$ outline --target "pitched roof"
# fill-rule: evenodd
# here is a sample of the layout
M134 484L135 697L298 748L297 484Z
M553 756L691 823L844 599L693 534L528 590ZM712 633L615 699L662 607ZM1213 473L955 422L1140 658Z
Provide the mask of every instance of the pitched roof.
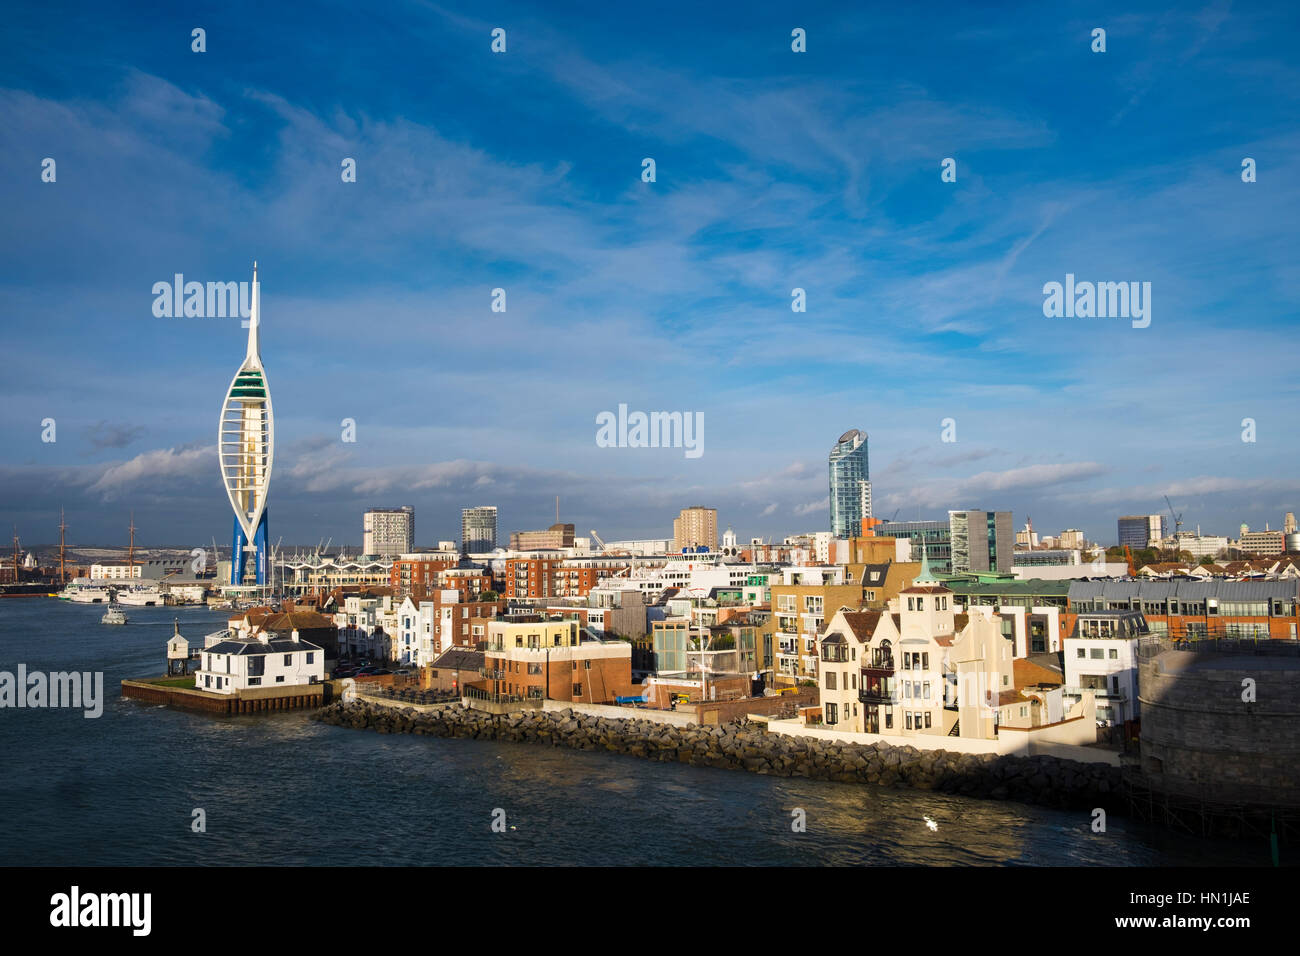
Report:
M319 646L306 641L294 641L287 639L273 638L265 642L255 639L231 638L219 642L203 650L208 653L250 656L257 656L275 653L287 653L320 650Z
M1013 661L1013 680L1016 690L1041 684L1060 685L1064 683L1063 676L1058 672L1051 670L1025 658L1018 658Z
M843 612L843 617L846 624L851 628L858 640L864 643L870 641L875 631L883 612L879 611L856 611L854 612Z

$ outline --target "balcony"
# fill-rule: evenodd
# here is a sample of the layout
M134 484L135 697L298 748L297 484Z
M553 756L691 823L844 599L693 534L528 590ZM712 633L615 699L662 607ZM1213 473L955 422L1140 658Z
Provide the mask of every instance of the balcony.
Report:
M898 702L894 696L893 692L877 687L870 687L859 690L858 695L859 702L866 704L892 704Z
M495 680L505 680L505 669L484 667L478 669L479 675L485 678Z

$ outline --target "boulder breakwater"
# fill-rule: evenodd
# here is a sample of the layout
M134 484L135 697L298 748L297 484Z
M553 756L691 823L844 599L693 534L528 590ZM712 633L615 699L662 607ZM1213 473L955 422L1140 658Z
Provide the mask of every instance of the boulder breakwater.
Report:
M1025 756L972 755L881 744L857 744L768 733L761 723L742 720L723 725L677 727L641 717L613 718L589 715L569 709L557 711L528 710L497 716L454 704L423 710L358 701L329 705L312 716L325 724L380 732L513 742L536 742L582 750L601 750L654 760L788 777L800 777L887 787L907 787L991 799L1008 799L1062 809L1105 808L1108 813L1125 813L1120 768L1102 763L1083 763L1045 755Z

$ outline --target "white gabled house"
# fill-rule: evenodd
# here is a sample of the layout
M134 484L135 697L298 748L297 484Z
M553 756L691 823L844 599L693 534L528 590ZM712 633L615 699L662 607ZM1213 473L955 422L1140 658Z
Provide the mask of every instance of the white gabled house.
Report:
M200 666L195 673L195 688L213 693L230 694L251 688L283 688L318 683L324 679L325 655L321 647L300 639L296 630L287 638L259 630L248 636L239 636L236 632L224 631L209 635L209 642L201 653Z

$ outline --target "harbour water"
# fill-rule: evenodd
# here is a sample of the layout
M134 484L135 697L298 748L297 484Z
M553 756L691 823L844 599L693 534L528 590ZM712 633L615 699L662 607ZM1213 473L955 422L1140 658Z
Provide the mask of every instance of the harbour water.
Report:
M1261 865L1270 865L1267 845L1195 839L1110 816L1105 834L1090 831L1091 815L932 793L773 777L541 746L380 734L320 725L303 712L216 719L122 700L121 678L161 674L173 617L192 646L223 624L224 614L201 608L133 608L125 628L100 625L103 608L39 598L0 600L0 672L103 671L103 716L87 720L80 710L0 709L0 863L11 865L505 865ZM202 810L207 832L193 832L194 810ZM795 810L805 813L806 832L792 830ZM494 811L504 811L505 832L493 832Z

